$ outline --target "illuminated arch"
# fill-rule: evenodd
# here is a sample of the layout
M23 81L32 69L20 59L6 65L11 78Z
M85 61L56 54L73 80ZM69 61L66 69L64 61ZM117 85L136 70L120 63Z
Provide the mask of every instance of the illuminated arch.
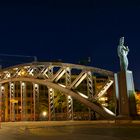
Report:
M93 110L99 114L104 118L109 119L114 119L115 115L111 113L107 112L110 111L100 105L98 105L92 102L92 100L96 100L101 97L112 84L113 79L114 81L114 76L113 72L93 67L65 63L49 62L35 62L37 63L33 63L23 64L7 68L0 71L0 84L1 84L18 81L36 83L40 85L44 85L48 87L50 87L54 89L59 90L68 96L68 95L84 104L89 108ZM108 79L105 84L100 91L100 92L93 94L92 88L93 88L92 82L93 76L92 78L92 73L98 73L106 76L109 77L109 81ZM77 87L85 78L87 79L88 83L87 87L88 89L89 95L88 99L85 98L76 93L73 89ZM78 70L80 70L80 73L78 74L73 82L72 83L70 79L71 77L71 69ZM66 85L60 85L58 82L64 75L65 74L66 76ZM52 69L56 69L54 68L58 68L55 72L54 74Z

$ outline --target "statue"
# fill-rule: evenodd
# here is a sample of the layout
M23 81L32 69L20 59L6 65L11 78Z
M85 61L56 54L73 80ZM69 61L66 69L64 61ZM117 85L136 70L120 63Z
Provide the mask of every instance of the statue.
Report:
M128 46L124 46L124 37L121 37L119 42L118 51L118 55L120 59L120 64L121 70L125 70L126 71L128 67L128 61L127 57L129 50Z

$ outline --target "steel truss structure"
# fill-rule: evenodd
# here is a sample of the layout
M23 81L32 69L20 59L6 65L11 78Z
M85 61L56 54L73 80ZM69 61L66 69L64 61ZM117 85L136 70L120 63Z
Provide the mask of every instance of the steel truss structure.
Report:
M21 109L20 114L21 112L21 118L23 121L27 119L26 115L27 111L26 106L27 102L26 100L27 96L26 91L26 82L29 82L33 84L33 115L34 121L37 120L38 109L39 105L39 85L47 86L48 90L49 110L49 120L55 120L54 94L54 90L58 90L64 93L67 98L67 119L72 121L73 117L73 99L77 100L87 106L90 110L94 111L100 115L104 118L109 119L113 119L115 116L115 114L100 104L98 101L107 91L113 85L114 81L114 74L113 72L97 68L86 66L73 64L53 62L35 62L33 63L23 64L7 68L0 71L0 107L1 121L4 114L4 105L5 93L4 95L5 89L5 83L9 83L10 111L10 121L15 121L15 104L19 102L15 98L15 82L20 82L20 93L21 97L20 101ZM106 77L106 80L103 86L96 91L96 74L98 74ZM78 87L82 86L82 82L86 82L86 92L82 93L82 92L78 90Z

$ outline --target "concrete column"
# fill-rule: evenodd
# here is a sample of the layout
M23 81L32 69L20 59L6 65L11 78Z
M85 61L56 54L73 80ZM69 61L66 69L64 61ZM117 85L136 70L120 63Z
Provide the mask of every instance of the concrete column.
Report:
M116 82L117 80L116 85L116 92L117 96L116 96L118 99L118 114L117 118L120 119L132 119L130 118L136 115L136 107L134 94L135 90L134 89L134 85L132 71L128 71L128 70L126 71L124 70L122 71L118 73L117 72Z

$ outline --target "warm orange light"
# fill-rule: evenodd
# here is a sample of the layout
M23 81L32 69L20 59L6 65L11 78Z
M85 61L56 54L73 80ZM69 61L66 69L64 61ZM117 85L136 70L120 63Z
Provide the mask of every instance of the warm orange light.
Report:
M48 114L47 113L46 111L43 111L42 114L44 117Z

